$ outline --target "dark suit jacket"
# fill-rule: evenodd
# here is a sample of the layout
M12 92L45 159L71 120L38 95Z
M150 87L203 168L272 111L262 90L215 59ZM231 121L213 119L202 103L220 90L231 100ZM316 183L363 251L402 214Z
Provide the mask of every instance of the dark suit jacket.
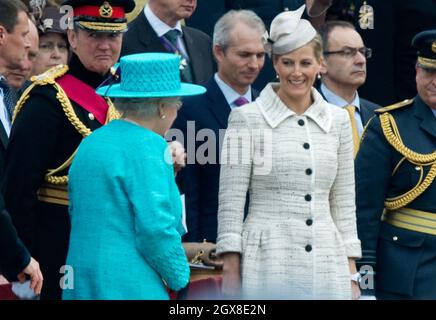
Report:
M2 178L3 179L4 168L5 164L5 157L6 149L8 141L8 137L3 125L0 120L0 182Z
M183 33L183 37L190 60L190 64L193 77L193 83L202 84L209 80L213 75L215 68L212 52L212 45L210 37L201 31L188 27L182 27ZM123 39L123 44L121 56L138 53L151 52L168 52L160 41L157 35L146 18L144 13L142 12L129 24L129 28Z
M216 242L217 232L217 223L219 180L220 167L219 162L219 154L221 147L218 142L224 137L224 130L228 125L228 118L231 110L222 92L213 78L205 86L208 90L204 95L185 98L183 102L183 106L178 115L173 127L181 130L184 134L185 139L184 144L188 154L188 164L186 168L179 173L178 182L181 193L185 193L186 210L188 233L184 236L184 241L202 241L206 239L212 242ZM212 146L207 155L211 163L200 164L195 157L196 153L205 154L199 147L205 143L204 141L197 141L187 129L187 121L195 121L195 135L202 129L212 130L216 139L210 142ZM253 101L258 95L258 91L252 90ZM194 164L189 164L195 159Z
M8 213L5 209L3 198L0 194L0 274L3 274L8 280L12 281L16 279L16 275L23 271L23 269L30 263L30 257L29 253L22 243L18 236L10 217Z

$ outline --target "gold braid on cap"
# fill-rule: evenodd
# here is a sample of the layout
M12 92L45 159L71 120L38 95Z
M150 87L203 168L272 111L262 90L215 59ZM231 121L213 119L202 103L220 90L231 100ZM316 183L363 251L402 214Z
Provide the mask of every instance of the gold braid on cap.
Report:
M117 23L97 22L92 22L78 21L79 24L89 30L103 31L112 32L110 31L116 32L125 31L127 28L127 23Z
M13 117L13 121L15 121L17 115L29 97L32 89L38 85L51 85L57 90L56 98L60 103L67 118L76 130L84 137L89 136L92 132L78 117L75 112L70 100L63 89L55 80L57 78L65 74L68 70L68 65L60 65L50 69L46 72L38 76L31 77L32 84L25 90L17 103L17 107L15 109ZM45 181L51 184L58 185L68 185L68 175L60 176L55 176L55 174L69 167L71 164L77 151L77 148L70 157L60 166L54 169L48 169L45 177ZM115 119L120 118L120 115L109 98L105 98L109 107L105 124Z
M436 60L434 59L426 58L422 57L418 57L418 63L421 67L434 68L432 69L436 68Z
M407 160L413 164L421 168L421 175L417 184L409 191L401 195L391 198L387 198L385 201L385 208L389 210L396 210L404 207L421 195L433 182L436 176L436 151L428 154L419 154L406 147L402 141L399 131L393 116L387 112L380 115L380 119L381 125L384 135L391 146L404 157L396 167L393 173L395 173L401 163L405 160ZM422 180L423 176L423 166L431 166L423 182Z

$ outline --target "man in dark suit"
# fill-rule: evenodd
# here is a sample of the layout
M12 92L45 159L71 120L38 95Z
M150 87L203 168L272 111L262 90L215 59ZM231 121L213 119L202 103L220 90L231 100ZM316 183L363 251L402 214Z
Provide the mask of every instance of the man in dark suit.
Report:
M24 64L26 50L31 46L28 38L29 28L27 9L20 1L15 1L0 0L0 36L2 40L0 43L0 120L0 178L3 178L4 157L5 151L10 133L13 109L17 100L15 92L7 81L6 76L11 68L22 68Z
M74 28L68 31L68 39L73 53L68 67L63 65L55 67L37 77L30 86L25 98L16 106L15 117L6 154L6 164L3 185L6 207L11 216L20 237L33 256L37 258L41 266L45 280L40 299L61 299L62 268L65 264L69 244L70 222L68 211L68 171L80 142L94 130L116 117L111 101L103 99L94 92L103 82L114 81L110 69L118 61L122 42L122 34L127 28L126 12L132 11L135 5L133 0L68 0L63 3L72 6L74 10L73 24Z
M356 199L358 234L362 244L363 255L376 271L376 298L381 299L436 299L436 151L436 30L430 30L417 34L412 42L418 53L418 59L416 63L416 79L418 95L414 99L408 100L377 110L376 115L368 124L356 160Z
M25 66L26 54L30 47L30 43L27 38L29 31L29 25L26 7L19 1L13 0L0 0L0 49L0 145L0 180L3 176L5 151L7 146L11 123L11 114L16 102L16 97L13 90L5 78L11 68L22 68ZM32 282L31 286L38 295L41 291L42 277L39 265L31 256L18 237L9 215L5 209L4 201L2 196L0 196L0 274L3 274L10 281L16 280L18 274L21 281L25 280L24 273L30 275Z
M321 71L321 84L319 88L320 92L328 102L338 106L343 107L348 111L352 125L355 154L357 153L360 140L365 125L374 114L374 110L379 106L367 100L360 98L357 89L366 82L366 64L367 60L371 55L371 50L365 47L362 38L356 31L353 25L348 22L340 21L328 21L321 27L320 32L324 45L324 59Z
M265 51L261 36L266 31L263 22L253 11L230 11L221 18L215 26L213 52L218 65L218 72L206 83L207 93L201 96L184 99L183 104L173 127L181 130L184 135L184 144L187 151L187 167L180 172L179 183L186 196L186 215L188 232L184 239L186 241L201 241L205 239L212 242L216 242L217 232L217 222L219 179L220 166L219 162L220 146L219 142L223 136L231 109L235 108L243 104L252 102L259 94L250 87L264 65ZM208 142L202 143L206 138Z
M181 20L189 18L196 8L196 0L150 0L143 10L129 25L128 30L124 37L123 41L122 56L132 54L146 52L169 52L181 55L181 76L183 81L198 84L203 84L213 75L214 69L214 64L211 49L211 41L209 36L199 30L181 25Z
M198 7L190 19L185 20L187 25L201 30L211 35L216 21L229 10L237 10L242 9L254 11L263 21L267 29L269 29L272 21L279 13L288 10L296 10L306 3L306 12L304 17L307 19L317 28L324 23L327 9L329 8L333 0L212 0L198 0ZM272 65L272 61L266 56L265 66L262 70L259 76L253 85L256 89L261 90L265 87L267 83L275 81L275 71Z
M414 70L416 59L416 52L411 45L412 38L421 31L434 28L436 19L436 1L432 0L409 1L405 0L335 0L327 15L327 19L347 20L353 23L366 44L373 49L373 57L368 65L368 77L366 83L360 88L359 92L370 100L382 105L388 105L411 97L416 95L416 85L414 77Z

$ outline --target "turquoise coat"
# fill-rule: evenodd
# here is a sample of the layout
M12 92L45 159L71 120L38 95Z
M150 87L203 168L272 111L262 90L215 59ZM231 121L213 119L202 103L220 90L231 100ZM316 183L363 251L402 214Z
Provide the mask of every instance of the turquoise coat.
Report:
M167 151L167 144L163 138L155 133L132 123L121 120L115 120L94 132L81 143L69 173L70 216L72 225L67 262L74 272L72 283L75 289L63 289L63 299L169 299L164 282L173 290L178 290L186 286L189 280L189 266L181 242L181 236L184 232L181 223L181 207L180 196L174 180L174 174L170 155Z

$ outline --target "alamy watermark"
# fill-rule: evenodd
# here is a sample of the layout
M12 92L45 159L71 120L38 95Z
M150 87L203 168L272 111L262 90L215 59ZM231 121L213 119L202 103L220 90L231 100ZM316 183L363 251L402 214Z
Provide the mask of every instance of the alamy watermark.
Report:
M271 129L247 128L238 128L220 129L217 134L213 129L201 129L197 131L195 127L195 121L187 121L186 135L180 129L170 129L167 133L165 137L167 141L171 141L176 140L186 147L187 156L186 161L187 164L214 164L238 166L251 166L253 169L253 175L266 175L270 174L272 168L273 156L272 148L273 144L273 132Z

